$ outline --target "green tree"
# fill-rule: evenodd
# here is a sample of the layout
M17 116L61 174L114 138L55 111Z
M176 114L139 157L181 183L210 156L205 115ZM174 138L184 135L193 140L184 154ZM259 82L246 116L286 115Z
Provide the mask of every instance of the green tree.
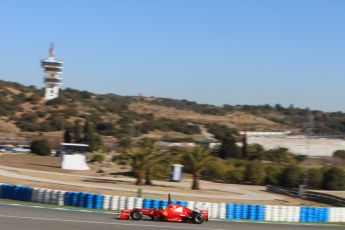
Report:
M345 189L345 174L344 170L341 169L336 167L330 167L325 171L324 176L323 185L323 189L330 190L341 190Z
M284 186L294 188L298 187L299 183L300 185L302 175L302 171L300 167L292 165L290 165L283 170L280 182L281 185Z
M279 164L288 163L292 163L295 161L294 156L293 154L289 152L287 148L275 148L277 149L272 149L265 151L264 156L265 154L265 160L266 160L278 163Z
M242 146L241 150L242 158L246 159L247 157L248 152L247 148L248 148L247 140L247 136L245 133L242 137Z
M31 152L36 154L39 155L43 156L47 156L51 154L51 151L49 143L46 139L42 139L38 140L35 140L31 142Z
M64 142L67 143L72 143L72 140L71 131L68 127L66 130L65 128L64 135Z
M102 122L97 124L96 128L98 132L99 133L103 135L114 135L116 132L115 125L110 122Z
M164 160L167 156L162 154L160 150L155 144L155 140L147 138L144 138L139 144L144 154L146 154L147 160L147 166L145 170L145 185L152 185L152 174L158 164L163 162Z
M92 157L91 162L96 162L100 163L104 161L104 157L105 158L103 154L94 154Z
M65 120L59 115L51 115L48 120L48 124L52 127L54 131L59 131L64 129L65 125Z
M228 172L227 181L227 182L232 183L234 183L239 184L244 182L245 174L245 167L241 166L233 169Z
M131 147L132 143L132 139L131 138L127 136L122 136L124 137L120 137L119 140L119 145L124 148L128 148Z
M84 143L89 145L89 150L92 152L96 151L101 149L103 144L102 141L101 137L96 133L95 133L93 125L87 120L86 120L84 128L84 134L83 141Z
M270 165L265 168L266 174L266 176L265 183L269 185L278 185L280 182L281 175L282 171L281 167L277 165L272 165L274 164Z
M265 150L262 145L258 144L249 144L247 148L247 152L246 159L251 160L263 160L265 158L264 154Z
M77 143L82 141L82 128L80 124L81 121L80 120L76 120L73 128L73 142Z
M324 181L323 174L323 170L314 168L307 171L307 175L308 187L311 188L316 189L320 189L322 187L323 179Z
M144 178L147 167L150 165L150 161L149 156L145 153L141 147L132 147L127 149L125 153L120 156L120 159L127 161L131 166L132 170L136 177L136 185L143 185L144 183Z
M191 150L183 154L182 153L181 159L182 157L182 163L186 169L187 170L192 173L193 176L192 189L199 190L200 188L199 183L199 179L203 171L207 168L208 164L213 161L213 157L211 156L210 151L208 148L201 146L196 146Z
M132 168L132 171L135 175L137 180L136 183L138 185L144 185L144 176L145 178L145 185L151 185L152 183L151 178L153 170L158 166L160 162L165 162L166 155L161 153L159 149L155 145L153 140L149 139L145 139L140 142L138 146L128 148L125 153L120 156L119 160L124 160L130 164Z
M238 158L238 159L242 158L241 150L240 149L236 144L236 140L233 138L230 137L226 139L223 139L220 147L218 152L218 156L223 159L232 158Z
M234 167L230 164L227 164L227 162L221 159L217 158L215 158L214 161L210 162L203 172L202 174L202 178L208 180L223 181L221 182L226 181L229 170L229 168L230 168Z
M245 175L245 180L251 183L256 185L260 185L264 183L266 175L266 173L264 168L261 163L255 162L250 162L252 163L248 163L246 168Z

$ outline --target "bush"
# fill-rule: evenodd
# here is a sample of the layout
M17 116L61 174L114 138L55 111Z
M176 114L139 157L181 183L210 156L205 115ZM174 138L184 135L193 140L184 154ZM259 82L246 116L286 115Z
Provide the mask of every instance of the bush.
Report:
M333 153L333 157L337 157L345 160L345 150L338 150Z
M31 146L31 152L38 155L43 156L47 156L51 154L51 150L49 144L49 143L46 139L42 139L40 140L36 140L32 141Z
M344 170L341 169L336 167L331 167L326 170L324 174L323 187L323 189L330 190L341 190L345 189L345 174Z
M311 169L307 171L308 181L308 187L311 188L316 189L320 189L322 186L322 182L323 184L324 177L322 169Z
M233 168L233 166L228 164L223 160L219 159L216 159L209 164L202 174L202 178L205 179L213 180L218 181L225 181L228 173L229 172L229 168Z
M30 132L37 131L39 128L38 122L38 118L36 114L37 113L25 113L27 114L23 114L21 118L18 120L17 125L22 131L26 131Z
M91 162L96 162L100 163L104 161L105 158L103 154L94 154L92 157Z
M251 183L251 184L260 185L264 183L265 182L266 172L262 164L261 164L257 162L252 162L247 165L245 173L245 181Z
M114 125L110 122L101 122L103 123L99 123L96 125L96 129L99 134L106 135L112 135L116 134L117 131Z
M157 119L153 120L153 119L148 120L141 125L141 131L144 133L155 130L155 129L163 131L173 131L191 135L195 134L199 134L201 131L199 127L200 126L190 124L187 122L183 120L174 120L163 118L159 118L161 119Z
M262 160L264 157L264 152L265 150L262 145L258 144L251 144L247 146L246 158L249 160Z
M277 148L275 149L271 149L264 152L264 159L270 161L275 162L280 164L287 163L294 163L295 159L294 156L295 158L294 154L290 153L287 148Z
M301 168L293 165L291 165L289 166L283 170L280 182L282 186L293 188L296 188L300 184L302 175L302 171Z
M265 183L269 185L278 185L280 182L281 175L282 171L281 167L277 165L272 165L274 164L270 165L265 168L266 174Z
M243 167L238 167L234 169L229 171L227 178L227 182L232 183L239 183L239 184L243 183L245 175L245 168Z
M220 147L218 152L218 156L223 159L232 158L236 158L240 159L242 158L242 154L240 149L236 144L236 140L233 138L229 138L227 139L223 139Z

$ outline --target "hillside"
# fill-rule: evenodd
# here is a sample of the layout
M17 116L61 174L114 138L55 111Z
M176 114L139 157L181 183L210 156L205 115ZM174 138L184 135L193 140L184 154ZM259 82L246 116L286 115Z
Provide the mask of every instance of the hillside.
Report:
M45 132L60 131L72 126L77 122L82 122L86 119L93 123L98 133L109 136L140 136L152 132L159 133L163 136L174 134L178 137L199 139L203 137L201 130L206 124L214 123L223 125L240 130L265 131L275 131L290 130L297 132L310 131L310 127L314 127L314 132L323 132L345 134L345 114L340 112L334 113L327 113L320 111L290 107L285 109L279 105L273 107L268 105L259 106L237 105L225 105L221 107L211 105L199 104L190 101L161 98L129 97L112 94L99 94L67 88L62 90L59 98L51 101L45 102L42 98L44 91L33 86L25 86L12 82L0 81L0 131L8 136L21 132ZM311 114L314 118L311 123Z

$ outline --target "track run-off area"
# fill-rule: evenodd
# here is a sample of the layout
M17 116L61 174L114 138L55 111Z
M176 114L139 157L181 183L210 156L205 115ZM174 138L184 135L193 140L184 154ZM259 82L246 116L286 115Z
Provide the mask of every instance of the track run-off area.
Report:
M177 223L161 222L146 220L142 221L122 220L118 220L115 214L106 213L84 212L70 210L50 208L41 207L41 208L27 206L4 204L0 204L0 230L59 230L63 229L84 230L135 230L164 229L209 230L228 230L232 229L241 230L273 230L277 229L290 230L308 230L337 229L345 229L345 226L329 225L282 224L264 223L251 223L243 222L221 221L211 220L200 225L185 223Z

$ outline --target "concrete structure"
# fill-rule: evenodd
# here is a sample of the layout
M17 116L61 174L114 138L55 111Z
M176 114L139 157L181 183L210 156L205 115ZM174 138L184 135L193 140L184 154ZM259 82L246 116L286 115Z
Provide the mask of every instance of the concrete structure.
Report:
M67 155L63 155L61 166L62 169L71 170L88 170L90 169L87 164L86 161L86 156L81 154L74 154L70 155L66 154Z
M49 100L57 98L59 94L59 87L62 83L62 79L60 76L62 73L62 66L63 62L59 60L55 59L55 51L53 45L51 45L49 54L49 58L45 60L42 60L41 63L42 67L46 73L47 74L44 81L46 83L45 98L47 100Z
M291 136L282 136L278 137L270 136L255 136L247 135L247 143L252 144L256 143L262 145L266 149L272 149L280 147L287 148L293 153L297 154L310 156L317 157L328 156L332 156L333 152L337 150L345 149L345 140L339 139L309 137L301 135Z

